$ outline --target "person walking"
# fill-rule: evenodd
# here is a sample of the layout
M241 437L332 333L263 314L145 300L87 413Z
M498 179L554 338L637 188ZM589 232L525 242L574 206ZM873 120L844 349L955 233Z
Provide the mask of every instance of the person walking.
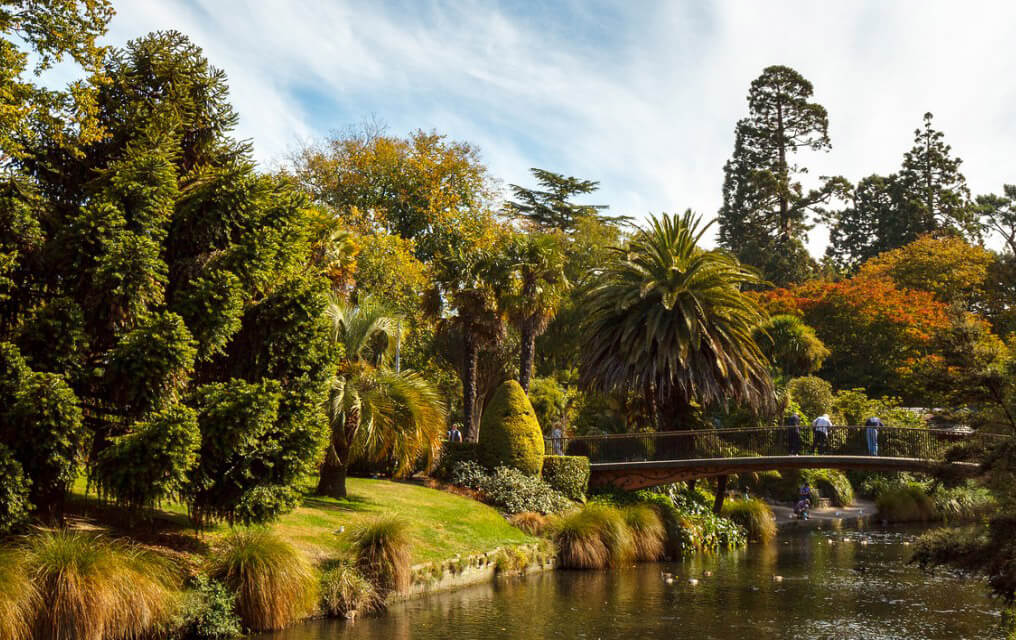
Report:
M868 452L870 456L878 456L878 428L884 426L879 417L872 417L867 419L865 425L866 429L865 433Z
M554 455L564 455L563 444L564 434L562 429L556 424L551 432L552 450Z
M459 443L463 442L463 437L461 432L459 429L457 424L453 424L451 428L447 433L447 440L450 442L455 442Z
M788 440L788 450L791 455L799 455L801 451L800 417L795 413L789 416L786 421Z
M828 414L823 414L813 421L814 450L816 454L825 454L828 449L828 445L829 429L832 425Z

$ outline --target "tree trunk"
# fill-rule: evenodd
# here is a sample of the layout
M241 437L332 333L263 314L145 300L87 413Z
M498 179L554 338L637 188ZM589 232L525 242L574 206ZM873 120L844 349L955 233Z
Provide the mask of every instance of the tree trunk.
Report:
M726 492L728 479L728 475L722 475L717 477L717 488L713 508L714 514L719 515L721 514Z
M528 393L534 363L535 353L535 344L536 332L533 330L531 322L527 321L522 324L522 329L520 353L520 366L519 383L523 390Z
M789 187L789 172L786 157L786 145L782 106L777 104L777 144L779 151L780 192L779 196L780 218L780 232L784 241L789 241L791 235L790 230L788 195Z
M465 441L476 442L478 438L478 426L476 412L476 377L478 350L475 339L470 333L466 332L464 337L465 347L465 353L463 369L463 410L466 430Z
M325 459L321 466L319 479L316 494L336 498L343 498L347 497L346 486L346 480L349 461L349 449L359 424L360 413L358 409L352 409L346 414L344 423L341 428L334 428Z

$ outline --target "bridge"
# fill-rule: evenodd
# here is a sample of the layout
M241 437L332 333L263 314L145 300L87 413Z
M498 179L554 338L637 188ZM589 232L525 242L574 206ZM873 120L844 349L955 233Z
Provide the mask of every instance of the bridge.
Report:
M972 463L946 461L945 452L962 442L987 448L1008 436L950 429L880 427L877 431L877 456L868 451L867 426L830 426L826 444L816 447L812 428L801 426L797 447L788 427L773 427L672 431L573 437L560 439L545 438L546 454L585 455L591 462L590 486L610 485L630 490L702 478L781 469L828 468L847 470L933 472L945 469L962 474L975 474L979 466Z

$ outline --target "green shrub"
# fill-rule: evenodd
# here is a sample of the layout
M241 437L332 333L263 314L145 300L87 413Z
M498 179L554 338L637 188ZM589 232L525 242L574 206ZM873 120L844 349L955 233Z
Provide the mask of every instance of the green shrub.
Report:
M438 461L431 475L434 477L444 481L450 481L452 471L459 462L479 462L479 456L476 443L472 442L443 442L442 449Z
M988 517L998 511L998 503L993 494L986 488L970 483L966 485L949 488L938 486L932 494L936 511L942 518L948 521L963 520L974 520Z
M505 513L512 514L528 511L547 513L559 512L572 506L572 502L538 478L529 476L513 468L500 466L496 468L493 473L483 479L477 488L483 495L486 501Z
M542 477L551 487L573 500L578 501L584 500L590 476L590 464L589 459L583 456L545 456L543 460Z
M648 504L635 504L623 508L621 512L626 525L630 531L634 552L634 558L639 561L650 562L657 561L664 555L666 536L666 530L658 511Z
M256 631L281 629L309 614L317 603L318 580L314 570L295 548L266 528L235 529L224 537L211 557L208 575L213 579L220 581L237 595L236 609L245 627Z
M222 584L203 575L199 575L194 580L193 589L187 593L179 632L183 637L198 640L232 640L244 636L241 622L236 613L236 595L232 593Z
M573 399L567 388L562 385L553 377L539 377L531 380L529 388L528 395L540 425L549 430L556 424L563 422L568 415Z
M26 521L30 515L31 507L29 500L29 482L24 476L21 465L16 461L8 448L0 443L0 536L8 533Z
M510 517L509 521L512 525L530 535L535 536L540 536L548 526L548 518L543 514L536 512L520 512Z
M411 568L409 525L405 520L391 515L380 515L361 524L351 532L356 560L356 567L364 577L374 584L382 597L393 591L403 594L409 590L412 575Z
M382 606L383 601L372 583L353 566L342 564L324 572L321 579L321 593L323 609L331 616L349 617L358 613L365 614L375 611Z
M41 600L29 573L24 554L14 550L1 550L0 555L0 637L9 640L31 640L35 613L39 608Z
M787 392L800 409L809 422L821 415L831 412L834 398L831 384L819 377L810 375L791 379L787 385Z
M845 507L853 504L854 494L853 487L848 478L842 471L834 469L814 469L805 471L803 477L808 480L810 485L817 489L820 497L829 498L833 505L839 507Z
M498 387L483 414L478 441L480 460L485 466L492 469L498 466L513 467L530 476L536 476L540 473L544 448L543 435L529 399L516 381L510 379Z
M449 473L448 481L457 486L478 490L482 487L483 483L489 478L490 472L484 467L477 462L467 460L457 462Z
M878 516L882 519L892 522L927 522L938 517L934 501L920 484L907 484L890 488L882 492L877 498Z
M775 518L769 506L763 501L756 499L743 500L739 499L725 501L722 511L722 515L743 527L746 531L749 538L763 542L768 542L776 536L777 530Z
M167 560L148 551L95 534L59 530L39 533L28 540L24 549L24 567L31 576L40 599L32 620L33 640L99 640L143 637L161 630L173 620L181 602L178 578Z

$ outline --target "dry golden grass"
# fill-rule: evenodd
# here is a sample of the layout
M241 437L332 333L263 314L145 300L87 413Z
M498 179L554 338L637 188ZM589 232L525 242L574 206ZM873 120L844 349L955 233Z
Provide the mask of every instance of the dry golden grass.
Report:
M25 560L25 554L12 551L1 551L0 556L0 638L12 640L31 640L31 635L34 617L40 601L39 595L29 576Z
M410 540L407 521L392 515L380 515L362 523L351 532L358 570L378 588L383 595L392 591L404 593L409 590L412 574L411 569Z
M255 631L281 629L309 614L316 607L319 583L316 573L304 557L291 545L266 528L236 529L223 538L210 557L209 576L222 582L237 594L237 612L246 627Z
M537 512L522 512L512 516L509 520L512 525L530 535L537 536L542 535L548 524L548 520L546 516Z
M631 534L634 550L634 556L636 560L647 562L657 561L665 554L666 530L657 510L648 504L637 504L625 507L622 511L623 518Z

